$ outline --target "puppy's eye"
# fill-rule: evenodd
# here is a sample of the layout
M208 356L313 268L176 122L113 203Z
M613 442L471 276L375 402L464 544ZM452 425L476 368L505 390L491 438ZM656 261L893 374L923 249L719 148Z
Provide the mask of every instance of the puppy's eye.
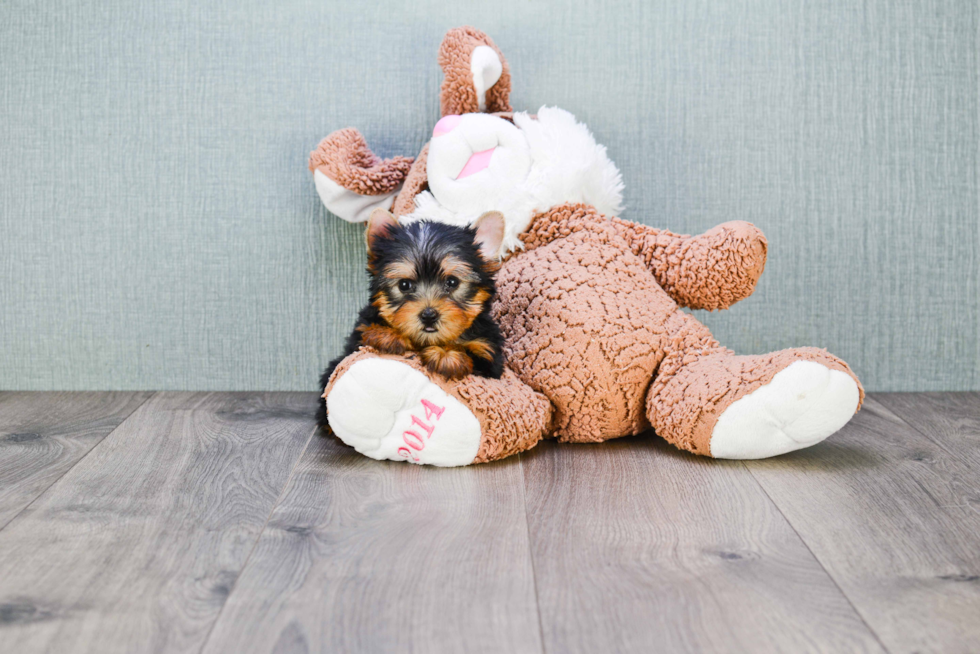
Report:
M446 279L445 284L446 288L450 290L456 289L459 285L459 280L455 277L451 276Z
M399 281L398 286L399 290L403 293L411 293L415 288L415 281L407 279L403 279Z

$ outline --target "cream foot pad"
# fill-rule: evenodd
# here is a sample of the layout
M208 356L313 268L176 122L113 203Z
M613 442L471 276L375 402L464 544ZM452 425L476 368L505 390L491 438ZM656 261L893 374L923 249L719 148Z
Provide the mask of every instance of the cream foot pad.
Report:
M778 455L811 446L823 440L844 426L856 411L859 400L859 391L854 379L845 373L811 361L797 361L775 375L770 382L736 401L721 414L713 430L710 446L712 457L727 459L759 459Z
M356 362L334 385L327 399L328 418L331 428L342 441L367 457L441 466L460 466L472 463L479 449L481 430L478 420L462 403L447 394L422 373L398 361L371 358Z

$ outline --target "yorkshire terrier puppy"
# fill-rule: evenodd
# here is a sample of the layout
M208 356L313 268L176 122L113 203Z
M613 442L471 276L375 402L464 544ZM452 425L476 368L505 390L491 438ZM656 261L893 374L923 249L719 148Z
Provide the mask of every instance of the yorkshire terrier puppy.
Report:
M470 229L425 221L400 225L392 214L382 209L375 209L370 216L366 233L371 294L369 304L362 309L342 355L330 363L321 378L321 395L318 422L323 427L327 426L326 402L322 395L337 365L364 344L382 353L395 354L415 352L430 371L452 379L471 374L498 379L502 375L504 362L500 329L490 316L490 307L495 294L493 275L499 267L497 258L504 233L504 219L499 212L484 213Z

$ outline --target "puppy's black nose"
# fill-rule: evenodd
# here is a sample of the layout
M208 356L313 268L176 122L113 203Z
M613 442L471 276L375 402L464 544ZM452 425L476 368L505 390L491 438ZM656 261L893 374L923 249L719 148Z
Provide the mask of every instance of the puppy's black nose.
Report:
M419 317L423 324L427 326L433 326L439 317L439 313L432 307L428 307L419 312Z

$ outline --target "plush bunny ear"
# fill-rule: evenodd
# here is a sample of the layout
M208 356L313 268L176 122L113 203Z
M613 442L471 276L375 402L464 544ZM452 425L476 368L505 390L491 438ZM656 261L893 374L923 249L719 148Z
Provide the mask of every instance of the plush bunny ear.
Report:
M371 152L363 136L355 128L346 128L333 133L321 141L317 149L310 154L309 168L313 174L318 193L326 208L339 217L350 222L365 222L374 208L391 208L394 197L412 165L413 158L397 156L383 161Z
M480 112L512 112L509 100L511 81L509 67L501 52L490 38L480 30L467 26L451 29L445 36L439 49L438 62L444 73L444 79L441 89L441 111L443 116Z
M427 189L427 157L430 143L426 143L413 163L405 180L393 203L392 210L395 215L399 217L412 213L415 209L415 199L418 194Z
M475 240L484 259L495 262L499 257L505 230L505 223L504 216L498 211L491 211L483 213L471 226L476 230Z
M369 218L365 236L366 236L367 248L369 252L373 250L373 245L378 237L388 234L390 230L398 225L398 220L393 214L386 210L381 208L376 208L371 211Z

